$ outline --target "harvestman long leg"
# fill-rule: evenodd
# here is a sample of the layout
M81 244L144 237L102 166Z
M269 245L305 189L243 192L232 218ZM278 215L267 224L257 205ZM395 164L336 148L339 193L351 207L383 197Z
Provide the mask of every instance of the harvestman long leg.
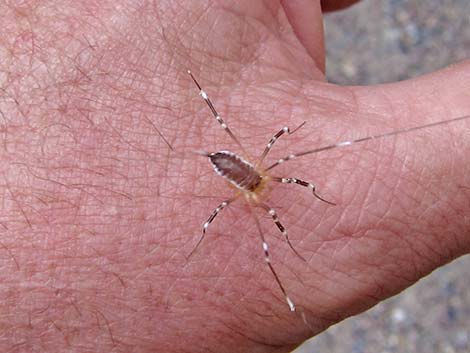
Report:
M293 246L290 241L287 230L282 224L279 220L279 219L275 210L266 204L262 203L258 205L263 208L271 217L273 221L276 225L284 237L289 246L292 250L298 257L304 261L306 261L305 258L300 255Z
M280 280L280 279L271 263L269 251L269 246L265 239L264 235L262 231L260 223L258 218L255 214L253 209L248 202L249 209L252 216L254 220L261 240L265 257L265 260L275 279L284 296L287 303L291 311L295 311L296 309L295 305L289 297L285 289Z
M273 177L272 180L276 182L284 183L289 184L297 184L301 186L306 187L312 190L313 195L320 200L328 204L335 206L336 204L323 198L316 193L316 188L314 184L295 178L285 178Z
M291 154L285 157L278 160L264 170L265 172L270 170L287 161L303 156L337 148L349 146L353 144L367 141L411 132L423 129L437 126L450 123L468 119L470 118L470 116L466 115L451 119L427 124L419 126L397 130L381 134L373 135L366 137L353 140L345 141L310 150L295 154Z
M233 197L233 198L223 201L219 206L215 208L211 215L203 225L202 235L201 236L197 243L191 252L189 253L188 258L189 259L197 249L203 240L205 236L207 230L209 226L221 210L227 206L237 198L238 197Z
M287 133L290 135L294 133L306 124L305 120L304 122L294 129L294 130L290 131L289 127L286 126L284 127L272 137L266 146L261 156L257 162L256 162L255 166L257 166L261 164L271 149L274 144L283 134Z
M356 143L361 143L367 141L401 134L423 129L426 128L433 127L470 118L468 115L446 120L427 124L416 127L407 128L381 134L373 135L366 137L353 140L345 141L306 151L295 154L291 154L278 160L265 169L264 170L265 172L270 170L289 160L311 154L333 149L352 145ZM281 178L277 177L272 179L277 182L284 183L294 183L312 189L313 195L320 200L332 205L336 205L335 204L320 197L315 191L315 186L311 183L306 182L295 178Z
M214 117L218 122L220 125L227 133L237 145L241 148L243 152L246 152L244 148L230 129L226 123L220 116L216 110L208 95L203 89L190 70L187 70L188 73L200 92L201 97L203 98L210 109Z

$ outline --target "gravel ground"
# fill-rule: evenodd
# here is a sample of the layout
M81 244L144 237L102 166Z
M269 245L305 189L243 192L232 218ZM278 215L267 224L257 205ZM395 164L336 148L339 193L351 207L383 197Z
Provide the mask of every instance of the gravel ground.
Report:
M340 84L362 85L403 80L436 70L450 64L470 57L470 0L368 0L339 13L327 15L325 23L327 46L327 76L330 81ZM470 353L470 256L468 255L440 269L407 290L362 314L346 320L303 344L295 353L403 353Z
M326 16L325 23L327 50L327 75L330 81L341 84L358 84L362 85L403 80L433 71L453 63L470 57L470 0L366 0L346 10Z

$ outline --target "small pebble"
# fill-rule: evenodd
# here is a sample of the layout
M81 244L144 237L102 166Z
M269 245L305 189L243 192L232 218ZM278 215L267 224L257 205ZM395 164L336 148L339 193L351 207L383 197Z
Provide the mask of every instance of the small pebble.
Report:
M392 311L391 318L392 316L392 321L397 324L403 323L407 319L407 315L405 311L401 308L396 308Z

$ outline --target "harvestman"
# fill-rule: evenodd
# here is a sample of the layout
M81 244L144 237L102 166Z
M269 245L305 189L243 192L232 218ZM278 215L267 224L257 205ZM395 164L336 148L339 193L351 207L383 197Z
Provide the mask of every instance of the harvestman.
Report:
M270 181L289 184L296 184L310 189L316 198L330 205L336 205L318 195L314 184L293 177L276 177L268 175L267 172L281 164L298 157L340 147L350 146L355 143L386 137L470 118L469 115L456 118L428 124L417 127L409 128L338 143L310 150L295 154L291 154L278 160L266 168L260 166L276 141L284 134L292 134L303 126L305 122L291 131L288 127L284 127L270 139L259 159L253 163L232 152L224 150L212 153L201 151L196 153L209 158L216 173L223 177L236 187L238 193L231 198L227 199L217 206L203 225L202 234L196 245L190 253L188 258L194 253L204 238L209 226L221 210L243 195L249 207L257 228L262 244L265 260L286 300L291 312L296 310L295 304L290 298L281 282L279 277L271 263L268 244L265 239L259 220L253 212L253 206L262 208L269 214L291 249L301 260L306 261L295 249L290 242L286 228L281 223L275 210L261 201L259 195L265 188L266 184ZM234 142L245 152L244 148L218 113L210 99L189 69L188 72L190 76L199 90L200 94L210 109L214 117Z

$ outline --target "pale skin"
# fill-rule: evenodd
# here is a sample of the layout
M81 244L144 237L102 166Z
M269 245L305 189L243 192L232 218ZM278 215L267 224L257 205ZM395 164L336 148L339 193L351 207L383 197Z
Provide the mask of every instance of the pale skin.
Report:
M291 313L265 262L255 223L241 200L220 212L194 255L186 258L197 242L204 222L217 205L234 193L213 171L205 158L185 152L193 150L239 150L215 121L186 73L188 65L249 154L259 156L271 136L286 124L292 129L306 121L300 130L275 142L272 159L329 143L470 114L470 62L461 63L418 79L376 87L340 87L325 83L323 37L320 5L314 1L238 1L233 3L172 0L130 6L128 0L92 3L45 1L15 7L2 4L0 49L0 266L0 352L287 352L306 339L346 317L362 311L405 288L438 267L470 250L470 173L470 120L301 158L272 170L274 176L300 178L315 183L319 194L338 205L327 205L298 185L275 185L262 199L274 208L289 232L292 244L307 262L298 258L282 239L269 216L257 209L274 265L291 299L304 310L308 327L298 313ZM156 128L173 144L171 152Z

